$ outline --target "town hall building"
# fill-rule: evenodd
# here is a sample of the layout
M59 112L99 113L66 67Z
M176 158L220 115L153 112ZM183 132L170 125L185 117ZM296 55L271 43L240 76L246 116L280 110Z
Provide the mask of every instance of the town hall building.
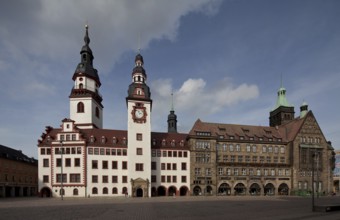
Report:
M259 126L204 122L197 118L189 134L177 133L177 117L173 108L167 118L168 132L151 132L152 101L150 89L147 84L147 76L144 66L143 56L139 53L135 56L135 65L132 71L132 81L128 88L126 100L128 116L127 121L127 130L103 129L103 98L100 93L101 82L97 71L93 65L93 53L89 46L90 42L87 25L84 42L80 52L81 59L72 77L74 84L69 97L70 109L70 117L62 120L59 128L47 127L38 142L39 194L43 197L65 197L125 196L140 197L164 196L215 195L227 196L232 195L294 195L307 193L313 190L320 193L330 193L332 189L334 160L334 150L323 134L313 113L309 110L306 101L301 105L299 116L295 117L294 106L290 105L286 98L286 90L281 86L278 92L277 102L269 117L269 126Z

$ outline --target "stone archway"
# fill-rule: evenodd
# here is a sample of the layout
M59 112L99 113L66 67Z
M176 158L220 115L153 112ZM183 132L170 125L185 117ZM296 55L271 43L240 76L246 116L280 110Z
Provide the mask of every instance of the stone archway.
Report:
M202 191L200 187L199 186L195 186L193 190L194 195L196 195L197 196L202 194Z
M246 188L244 184L243 183L239 183L235 185L234 190L235 191L235 195L246 195Z
M175 186L170 186L168 189L168 196L176 196L176 192L177 190Z
M289 195L289 188L287 184L285 183L283 183L279 185L278 190L278 194L281 195Z
M264 195L275 195L275 188L273 184L271 183L269 183L265 185L264 190Z
M52 193L50 188L46 187L45 187L41 189L40 194L41 197L52 197Z
M136 197L143 197L143 189L142 188L138 188L136 191Z
M186 186L182 186L180 189L180 196L187 196L188 194L188 188Z
M261 187L258 185L260 184L254 183L250 185L249 191L250 195L252 195L256 196L261 195Z
M222 183L219 187L218 190L218 194L221 195L231 195L231 189L230 185L226 183Z
M166 196L166 188L163 186L159 186L157 190L157 196Z

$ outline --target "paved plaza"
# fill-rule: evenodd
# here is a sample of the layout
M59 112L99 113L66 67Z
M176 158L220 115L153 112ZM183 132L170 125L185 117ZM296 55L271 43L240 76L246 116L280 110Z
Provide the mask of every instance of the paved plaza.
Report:
M283 220L294 219L298 220L303 219L321 219L325 220L330 219L340 219L340 211L330 212L312 212L312 205L311 198L293 197L175 197L160 197L156 198L83 198L77 199L65 197L63 201L59 198L13 198L0 200L0 219L23 219L27 220L46 219L126 219L204 219L208 220L215 219L276 219ZM340 197L335 196L333 197L322 197L316 200L317 204L329 205L330 204L336 205L340 204Z

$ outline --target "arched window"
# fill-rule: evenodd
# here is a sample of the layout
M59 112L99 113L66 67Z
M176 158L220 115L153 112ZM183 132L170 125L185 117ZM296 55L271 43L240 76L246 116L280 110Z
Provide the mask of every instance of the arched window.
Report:
M84 103L83 102L79 102L77 105L77 112L80 113L84 113Z
M92 190L92 194L98 194L98 189L95 187L93 187Z
M83 84L81 82L79 85L79 89L83 89Z
M100 108L96 107L95 112L97 118L100 118L100 114L99 109Z
M122 189L122 193L125 194L129 193L128 192L127 187L123 187Z
M108 188L104 187L103 190L103 194L108 194Z
M78 195L78 189L74 189L73 191L73 195Z
M112 190L112 194L118 194L118 191L116 187L115 186Z

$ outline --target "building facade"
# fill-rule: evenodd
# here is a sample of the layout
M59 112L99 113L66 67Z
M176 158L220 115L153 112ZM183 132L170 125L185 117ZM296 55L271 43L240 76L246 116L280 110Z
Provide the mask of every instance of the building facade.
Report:
M36 159L30 158L25 155L20 151L1 145L0 146L0 198L9 197L21 197L36 196L38 192L38 164Z
M90 40L87 26L84 39L85 43L81 50L81 61L77 66L72 78L74 82L74 86L69 97L70 107L70 118L63 119L60 128L54 128L47 126L38 144L39 154L39 191L41 196L54 197L65 196L80 197L103 196L124 196L143 197L175 195L182 196L190 195L190 153L188 145L187 134L181 134L177 132L177 117L172 109L168 117L169 131L165 133L157 132L151 132L151 116L152 102L150 89L147 84L147 75L145 70L143 57L139 53L135 58L135 66L132 72L132 82L128 87L128 94L126 98L128 115L127 122L128 131L102 129L103 115L102 97L99 91L101 84L97 70L93 66L93 54L89 46Z
M152 101L150 89L147 84L147 74L144 68L144 58L139 52L136 56L126 99L127 109L127 130L103 129L103 99L99 91L101 84L97 70L93 66L93 53L89 46L90 40L87 26L84 39L85 43L80 52L81 59L72 77L74 84L69 97L70 107L70 117L62 120L60 128L53 128L48 126L38 142L39 168L39 192L41 196L54 197L64 196L81 197L104 196L127 196L138 197L204 195L281 195L304 194L314 191L328 193L332 191L334 156L331 143L327 141L312 112L308 110L308 105L304 102L301 107L299 116L295 117L294 106L287 104L286 91L281 85L279 89L276 105L269 115L269 126L240 125L203 122L198 119L188 134L177 133L177 118L173 106L167 118L168 132L151 132Z
M286 97L286 91L282 86L279 90L276 106L270 113L269 122L270 126L261 126L209 123L197 120L189 134L189 143L191 154L191 191L193 195L296 195L309 193L313 190L323 194L329 193L333 191L332 181L333 183L334 150L323 134L312 112L308 110L308 105L304 102L301 107L299 117L294 117L294 107L288 104Z

